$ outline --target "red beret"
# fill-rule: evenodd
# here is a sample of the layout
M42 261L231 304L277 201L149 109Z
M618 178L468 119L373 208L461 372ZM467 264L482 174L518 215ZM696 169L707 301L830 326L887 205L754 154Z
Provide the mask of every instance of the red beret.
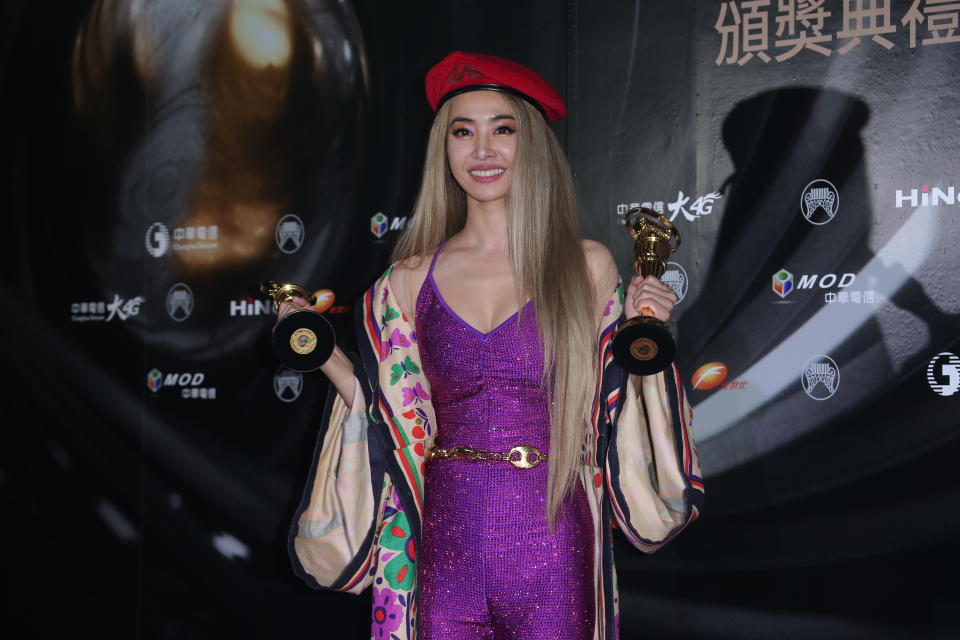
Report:
M514 94L532 104L542 113L549 123L567 117L567 108L562 98L549 83L533 71L522 65L496 56L455 51L444 58L428 71L425 82L428 101L434 112L447 100L458 94L475 90L496 90Z

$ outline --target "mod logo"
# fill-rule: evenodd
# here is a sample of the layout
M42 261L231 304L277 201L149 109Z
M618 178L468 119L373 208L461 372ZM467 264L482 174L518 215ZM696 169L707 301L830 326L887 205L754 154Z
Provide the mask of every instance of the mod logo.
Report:
M784 298L793 290L794 286L793 274L784 269L782 269L772 276L772 289L780 298Z
M147 375L147 386L150 391L156 393L163 386L162 373L158 369L154 368Z
M370 229L372 234L379 239L384 237L388 231L398 231L404 229L407 221L407 216L399 216L395 217L391 220L388 216L381 212L378 212L370 218Z
M205 374L201 372L177 372L164 374L155 368L148 372L146 380L147 388L156 395L163 388L180 388L179 397L186 399L206 399L213 400L217 398L217 389L213 387L199 387L205 381Z
M370 228L373 235L378 238L382 238L386 234L388 227L388 217L381 212L379 212L371 217L371 224Z
M839 288L844 289L853 284L856 278L856 274L851 272L840 274L835 273L815 274L801 274L797 277L786 269L782 269L772 276L772 290L781 298L785 298L795 290L812 289L816 287L823 289Z

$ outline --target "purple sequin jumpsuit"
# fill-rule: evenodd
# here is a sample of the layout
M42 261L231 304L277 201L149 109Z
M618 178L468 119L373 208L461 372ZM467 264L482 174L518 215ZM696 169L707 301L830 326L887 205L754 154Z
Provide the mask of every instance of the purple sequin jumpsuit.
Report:
M426 465L425 500L419 568L419 640L536 640L552 639L575 640L592 638L594 613L592 521L581 483L560 510L555 534L550 535L545 516L548 460L531 469L519 469L506 462L480 462L438 460ZM436 253L416 303L416 329L424 371L429 380L438 424L437 447L472 446L501 453L521 444L531 445L545 453L549 450L549 416L547 392L541 387L542 351L532 304L485 335L467 324L444 301L432 276L441 248Z

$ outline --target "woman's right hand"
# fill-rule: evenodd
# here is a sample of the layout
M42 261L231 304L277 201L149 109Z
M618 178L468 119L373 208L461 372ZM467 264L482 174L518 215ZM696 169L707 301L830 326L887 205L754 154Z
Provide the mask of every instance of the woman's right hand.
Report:
M353 364L336 344L330 358L319 368L329 379L349 408L352 404L356 386ZM287 315L296 311L308 310L320 313L302 297L294 297L289 301L285 301L279 304L277 323Z

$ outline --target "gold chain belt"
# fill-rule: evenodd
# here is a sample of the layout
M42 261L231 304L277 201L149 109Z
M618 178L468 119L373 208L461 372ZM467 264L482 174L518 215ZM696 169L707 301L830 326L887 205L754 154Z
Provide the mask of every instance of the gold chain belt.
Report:
M519 445L504 453L464 446L459 446L448 448L441 448L433 447L428 451L427 458L428 462L435 460L488 461L505 461L518 468L529 469L548 459L547 455L543 454L533 446L527 445Z

